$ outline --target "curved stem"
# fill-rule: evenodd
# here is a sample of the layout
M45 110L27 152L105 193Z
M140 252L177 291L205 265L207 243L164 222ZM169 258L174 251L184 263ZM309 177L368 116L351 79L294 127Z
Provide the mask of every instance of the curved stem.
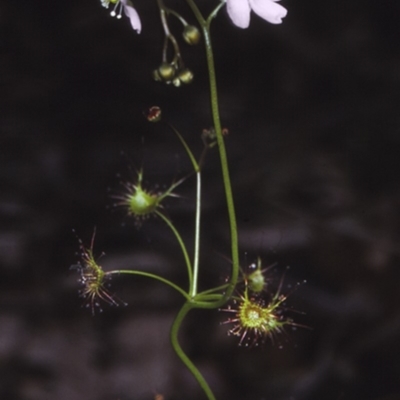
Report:
M167 279L155 274L136 270L114 270L106 273L107 275L116 274L124 274L137 275L151 278L162 282L168 285L177 291L184 296L186 300L190 299L187 293L181 288L177 285Z
M221 164L222 175L226 198L230 228L231 242L232 273L224 294L212 293L212 290L195 297L197 290L197 286L199 259L200 225L200 185L201 183L199 171L197 175L196 216L195 249L193 276L188 259L186 249L180 236L169 220L159 212L157 212L166 222L174 232L180 243L189 269L190 293L194 298L191 302L186 302L179 312L171 328L171 342L175 351L185 365L197 380L209 400L216 400L207 382L193 363L182 350L178 340L178 333L181 325L188 312L193 308L216 308L224 304L231 296L237 283L239 272L239 259L237 225L232 191L227 157L221 125L218 101L216 78L213 53L210 34L210 25L212 20L223 5L219 4L206 21L193 0L185 0L192 10L201 27L205 41L205 46L209 77L211 110L216 134Z
M200 25L203 25L205 22L205 20L203 16L197 6L193 0L186 0L186 1L191 9Z
M175 52L174 57L172 63L176 63L179 60L181 60L180 50L177 42L174 36L170 32L166 16L166 12L167 12L163 4L162 0L157 0L159 9L160 11L160 15L166 39L170 40ZM163 62L167 62L167 55L168 43L166 40L165 43L163 51Z
M172 223L164 214L157 210L154 212L160 217L163 219L173 232L178 241L182 251L185 261L187 267L189 283L189 288L193 288L193 274L191 262L185 245L181 236L175 227Z
M165 123L176 135L180 141L189 157L192 163L193 168L196 173L200 170L199 163L197 163L196 159L193 154L183 137L175 127L169 123Z
M216 400L216 399L207 382L197 368L187 356L182 349L179 343L178 338L178 333L183 320L188 312L193 308L193 304L188 302L183 305L183 306L176 317L172 326L170 334L171 343L176 353L195 378L205 393L209 400Z

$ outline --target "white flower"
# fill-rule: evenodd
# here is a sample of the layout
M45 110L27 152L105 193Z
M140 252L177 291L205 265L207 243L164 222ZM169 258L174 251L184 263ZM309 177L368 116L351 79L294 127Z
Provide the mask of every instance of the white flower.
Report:
M248 28L250 21L250 12L252 10L263 19L273 24L278 24L282 23L282 19L287 15L287 11L282 5L275 3L280 0L226 0L228 14L235 25L241 28Z
M110 3L116 4L111 12L111 16L116 17L119 19L122 17L122 8L125 14L129 19L132 27L137 33L141 33L141 21L139 16L133 5L130 0L101 0L102 6L108 8Z

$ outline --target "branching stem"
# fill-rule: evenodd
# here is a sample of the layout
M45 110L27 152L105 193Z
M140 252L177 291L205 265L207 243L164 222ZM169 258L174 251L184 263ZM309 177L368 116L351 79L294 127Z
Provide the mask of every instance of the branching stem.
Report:
M171 342L174 349L177 354L196 379L209 400L216 400L207 382L193 363L183 351L178 340L178 333L182 323L188 312L193 308L216 308L226 303L231 297L238 280L239 270L239 262L238 239L236 217L229 170L228 162L222 130L219 109L216 77L213 53L210 32L210 26L212 21L223 4L219 4L215 10L205 19L196 4L194 0L185 0L194 14L201 28L204 38L207 63L209 75L210 99L211 111L216 135L220 158L223 182L226 198L230 229L231 245L232 270L229 282L221 287L214 290L225 289L223 294L214 293L213 289L204 292L196 297L199 263L201 190L200 170L197 174L195 238L195 251L193 265L193 273L190 288L190 295L191 301L186 302L178 314L173 324L171 331ZM181 236L177 235L179 241Z

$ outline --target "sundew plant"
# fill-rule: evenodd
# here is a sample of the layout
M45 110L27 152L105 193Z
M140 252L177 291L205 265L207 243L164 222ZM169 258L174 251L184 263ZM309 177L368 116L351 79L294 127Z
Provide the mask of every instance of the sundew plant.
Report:
M165 129L172 131L191 163L192 170L162 191L149 190L145 183L148 177L144 168L138 170L134 181L123 183L123 191L113 195L114 205L123 209L139 228L151 216L155 216L160 224L166 224L175 238L181 253L181 263L175 267L185 269L187 274L187 286L183 287L163 276L138 270L123 269L104 271L100 264L102 259L94 257L94 235L88 248L80 241L81 259L75 267L80 274L81 294L92 314L108 304L116 306L126 304L109 289L110 280L117 275L120 279L127 275L138 275L162 282L182 296L182 307L178 310L170 332L171 344L177 355L193 375L209 400L216 400L212 388L182 348L178 340L178 334L183 321L190 311L196 309L208 309L212 312L221 311L229 334L237 336L239 345L252 347L269 341L273 342L289 326L297 325L287 314L285 303L288 295L282 288L282 280L277 290L271 290L269 283L269 267L264 266L260 258L254 263L242 269L239 264L238 234L229 165L229 157L225 148L225 141L230 132L222 127L220 116L212 37L212 25L225 15L229 16L235 26L241 29L249 28L251 18L259 17L272 24L280 24L287 13L286 9L275 0L214 0L213 10L207 15L202 11L200 1L192 0L181 0L187 7L187 15L182 15L168 6L168 0L153 0L157 3L164 39L161 64L151 73L157 84L169 85L179 90L180 86L190 84L194 78L191 68L185 64L181 44L198 45L199 51L203 51L207 62L209 89L209 104L212 120L205 122L205 126L212 126L198 135L200 148L195 151L189 147L186 134L177 130L174 124L164 123ZM206 153L211 148L218 149L222 180L221 184L224 189L230 236L230 254L225 256L230 259L230 271L225 281L220 281L205 290L199 291L198 282L202 264L201 235L208 234L201 229L202 195L203 186L202 171ZM179 196L179 186L185 180L192 180L195 193L195 200L193 220L194 234L194 243L188 243L165 212L163 204L165 199ZM128 19L136 36L147 27L140 15L140 0L101 0L101 4L115 18ZM155 105L147 111L146 117L150 123L164 122L162 110ZM220 271L223 276L227 271Z

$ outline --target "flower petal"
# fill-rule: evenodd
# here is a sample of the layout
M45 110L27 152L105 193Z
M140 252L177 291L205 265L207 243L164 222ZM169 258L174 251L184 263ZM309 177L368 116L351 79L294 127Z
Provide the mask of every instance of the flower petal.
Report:
M282 5L275 3L279 0L248 0L253 11L260 16L260 17L273 24L278 24L282 23L282 19L287 15L287 11Z
M137 12L133 6L130 0L121 0L122 5L123 4L125 15L129 18L132 28L139 34L141 31L142 26L141 25L141 21L139 16Z
M227 11L229 16L235 25L243 29L248 27L250 23L250 5L248 0L226 0L227 6Z

